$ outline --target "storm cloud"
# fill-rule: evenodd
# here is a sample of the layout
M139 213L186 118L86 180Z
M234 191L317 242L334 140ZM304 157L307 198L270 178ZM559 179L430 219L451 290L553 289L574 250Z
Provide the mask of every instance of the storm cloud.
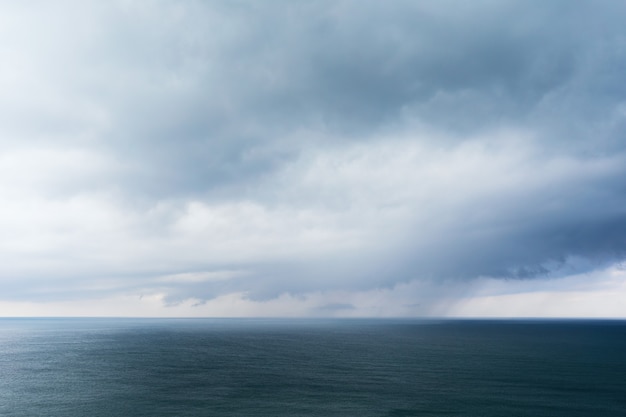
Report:
M192 300L197 305L234 294L261 303L293 297L320 297L310 311L354 311L350 299L324 298L323 294L373 293L412 287L408 303L426 314L433 303L485 279L540 280L589 274L620 265L626 254L626 29L626 5L612 1L554 1L541 4L517 1L438 2L316 1L235 2L227 1L92 2L24 3L0 6L0 88L0 279L3 301L45 302L159 294L165 306Z

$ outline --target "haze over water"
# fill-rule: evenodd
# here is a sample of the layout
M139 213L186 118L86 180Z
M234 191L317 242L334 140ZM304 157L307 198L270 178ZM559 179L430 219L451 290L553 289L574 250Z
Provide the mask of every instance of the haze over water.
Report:
M215 319L0 319L0 416L340 416L434 416L441 415L476 416L622 416L626 405L626 322L616 321L334 320Z

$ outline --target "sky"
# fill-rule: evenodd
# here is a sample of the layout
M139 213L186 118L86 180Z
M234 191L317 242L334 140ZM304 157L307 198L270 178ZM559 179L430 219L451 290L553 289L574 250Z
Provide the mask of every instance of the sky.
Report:
M404 1L345 0L289 1L32 1L0 3L0 316L68 316L229 317L252 316L323 317L626 317L626 188L626 3L615 1Z

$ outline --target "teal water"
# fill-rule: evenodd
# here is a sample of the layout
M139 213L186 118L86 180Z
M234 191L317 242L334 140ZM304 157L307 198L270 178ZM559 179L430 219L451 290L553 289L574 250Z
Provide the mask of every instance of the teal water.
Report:
M10 416L468 416L626 416L626 322L620 321L324 320L225 320L45 319L0 319L0 416Z

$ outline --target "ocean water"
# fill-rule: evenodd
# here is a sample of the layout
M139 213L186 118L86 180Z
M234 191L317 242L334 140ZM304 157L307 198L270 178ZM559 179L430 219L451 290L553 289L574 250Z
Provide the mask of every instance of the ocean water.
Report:
M0 416L360 416L626 416L626 321L338 320L184 319L0 319Z

